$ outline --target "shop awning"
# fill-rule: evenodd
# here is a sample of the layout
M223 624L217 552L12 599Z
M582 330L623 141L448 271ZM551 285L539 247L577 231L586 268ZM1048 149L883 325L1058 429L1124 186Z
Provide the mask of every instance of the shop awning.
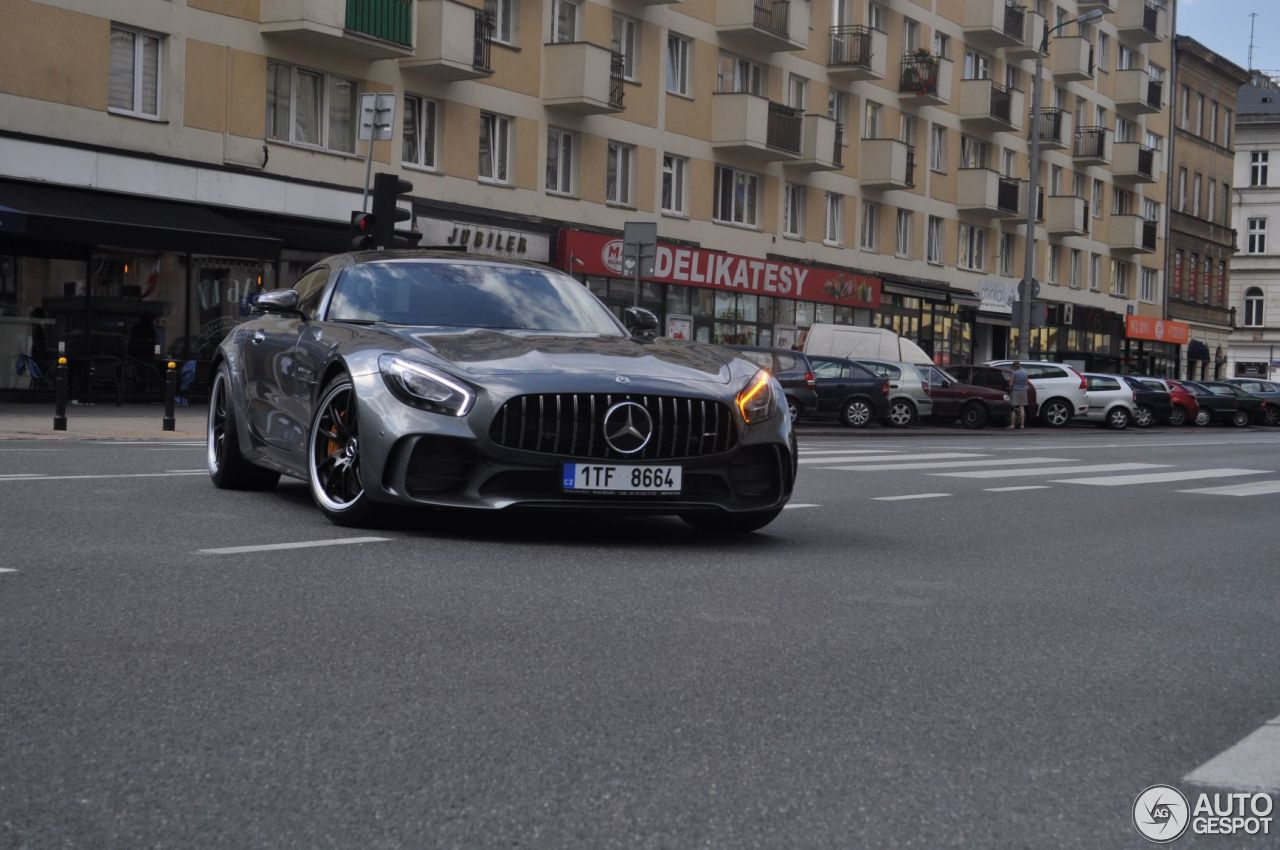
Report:
M1188 345L1188 360L1201 361L1209 361L1211 358L1207 345L1202 341L1192 339Z
M941 286L932 286L925 284L883 277L882 291L886 294L892 294L921 299L945 304L948 300L948 289L945 285Z
M963 290L951 289L948 294L952 303L961 306L979 308L982 303L982 297L977 293Z
M239 224L210 209L199 205L20 181L0 180L0 236L5 237L6 249L20 251L24 241L186 252L239 258L272 259L278 256L281 242Z

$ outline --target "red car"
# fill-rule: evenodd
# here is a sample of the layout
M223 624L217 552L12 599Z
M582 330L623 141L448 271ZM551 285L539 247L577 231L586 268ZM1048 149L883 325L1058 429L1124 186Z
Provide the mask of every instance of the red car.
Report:
M1007 390L991 388L963 382L953 375L937 367L917 366L919 370L929 375L928 391L932 399L932 419L938 422L951 422L958 419L968 429L982 428L993 419L999 421L1006 420L1012 410Z
M963 383L1008 393L1012 381L1012 370L1008 368L967 364L958 366L954 365L946 367L946 372ZM1028 404L1026 414L1028 423L1038 421L1038 405L1035 387L1029 383L1027 393ZM1003 421L997 420L997 424L1006 424L1007 420Z
M1173 408L1168 420L1170 425L1177 426L1193 423L1196 419L1199 409L1199 405L1194 394L1189 391L1176 380L1160 378L1141 377L1139 380L1153 385L1153 389L1157 388L1169 391Z

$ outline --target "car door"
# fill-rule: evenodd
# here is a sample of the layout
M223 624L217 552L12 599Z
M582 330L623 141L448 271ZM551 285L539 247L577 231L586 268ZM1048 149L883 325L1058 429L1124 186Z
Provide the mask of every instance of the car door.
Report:
M824 415L832 415L838 413L840 403L847 394L851 381L850 369L836 361L811 358L811 362L816 381L817 413Z
M306 291L300 291L299 307L303 318L288 358L282 364L288 375L286 383L288 394L284 404L285 413L283 426L289 435L285 448L290 464L305 469L307 443L312 415L312 405L320 389L318 385L333 349L359 332L359 326L353 324L331 323L323 320L324 298L332 282L331 278L340 275L340 271L326 269L325 277L310 282Z
M958 418L961 406L967 397L957 387L962 385L951 381L938 369L931 367L917 367L928 382L930 396L933 402L932 409L933 416L940 420L948 421Z

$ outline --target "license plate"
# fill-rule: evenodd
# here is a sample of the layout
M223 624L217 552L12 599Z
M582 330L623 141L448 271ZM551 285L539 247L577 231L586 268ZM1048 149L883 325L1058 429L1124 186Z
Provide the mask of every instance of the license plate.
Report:
M584 464L564 463L562 467L562 484L565 492L616 494L680 493L682 485L682 466Z

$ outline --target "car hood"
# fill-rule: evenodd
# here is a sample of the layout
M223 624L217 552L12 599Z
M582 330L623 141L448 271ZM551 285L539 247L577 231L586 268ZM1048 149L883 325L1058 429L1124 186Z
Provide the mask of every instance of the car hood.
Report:
M475 377L538 374L609 375L680 381L698 381L726 384L733 380L730 365L734 358L731 353L711 345L667 339L643 341L628 337L588 334L563 334L481 329L465 330L415 327L387 330L411 347L427 352L459 370Z

